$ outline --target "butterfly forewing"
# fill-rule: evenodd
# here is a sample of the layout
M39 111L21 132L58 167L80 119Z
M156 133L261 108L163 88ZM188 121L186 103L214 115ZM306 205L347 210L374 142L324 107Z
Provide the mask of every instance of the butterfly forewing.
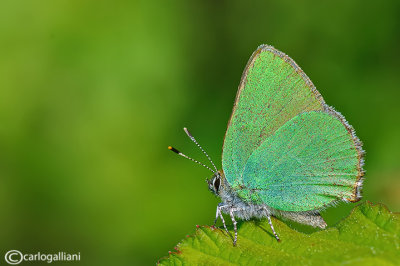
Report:
M245 165L249 157L260 144L280 127L299 113L315 110L324 110L324 101L309 79L299 67L287 56L270 46L261 46L254 52L247 65L242 77L232 114L225 137L222 157L223 170L228 181L235 189L243 184L242 175Z

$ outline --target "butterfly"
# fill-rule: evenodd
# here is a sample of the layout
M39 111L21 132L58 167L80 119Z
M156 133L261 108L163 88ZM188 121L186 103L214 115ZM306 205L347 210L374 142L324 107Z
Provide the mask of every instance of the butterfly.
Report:
M246 66L241 79L224 140L222 156L222 170L218 170L208 155L185 127L185 132L205 154L215 170L187 156L169 145L169 149L180 155L206 167L214 174L207 181L209 189L222 200L217 206L215 224L220 217L224 227L229 235L222 213L230 215L234 229L233 245L237 243L237 225L236 218L247 220L255 218L267 218L275 238L280 241L271 221L271 216L279 217L323 229L328 225L321 216L320 211L341 201L356 202L360 200L364 173L364 153L362 145L353 128L338 111L327 105L309 78L289 56L268 45L261 45L251 56Z

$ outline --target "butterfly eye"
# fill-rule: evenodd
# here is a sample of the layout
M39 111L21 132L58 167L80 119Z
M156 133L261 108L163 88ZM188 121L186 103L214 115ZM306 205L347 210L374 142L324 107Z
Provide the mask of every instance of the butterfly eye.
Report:
M220 179L221 178L218 177L214 178L213 184L216 192L218 192L220 185Z

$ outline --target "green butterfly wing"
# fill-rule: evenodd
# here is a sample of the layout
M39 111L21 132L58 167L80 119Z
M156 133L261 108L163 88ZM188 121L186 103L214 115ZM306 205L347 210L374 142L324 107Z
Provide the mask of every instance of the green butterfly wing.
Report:
M234 188L239 186L241 177L247 160L256 148L268 137L284 124L298 114L306 111L323 110L324 102L321 96L304 72L289 57L269 46L260 46L253 54L248 63L242 76L231 117L225 137L223 150L222 161L225 177Z
M355 143L359 142L353 133L350 126L346 127L346 122L326 105L323 99L310 80L294 61L286 55L270 46L260 46L253 54L246 67L242 77L232 114L225 137L223 150L222 161L225 178L232 187L236 191L246 200L257 202L272 203L266 199L270 195L265 191L255 192L263 184L268 184L269 177L260 169L259 176L249 175L244 168L256 170L255 165L246 167L247 163L257 164L257 160L265 160L269 156L267 150L261 151L262 144L274 135L277 139L276 132L299 114L315 111L326 113L336 119L331 121L340 121L342 129L347 131ZM362 176L361 159L362 151L360 147L354 148L359 156L358 163L359 171L352 179L357 180ZM305 140L302 136L296 136L296 141L301 142ZM331 197L332 201L343 195L341 193ZM287 206L279 206L275 204L278 209L287 210ZM321 204L314 204L314 209L318 208ZM280 194L286 193L283 186ZM326 200L320 203L326 205ZM280 182L285 182L284 177ZM308 124L306 128L312 128Z
M300 114L289 121L263 142L250 156L246 165L242 176L245 189L238 191L240 197L253 202L264 203L278 210L289 211L303 211L314 210L330 204L339 198L350 201L356 201L358 196L357 189L359 169L359 153L351 131L342 121L341 116L332 110L331 113L323 112L308 112Z

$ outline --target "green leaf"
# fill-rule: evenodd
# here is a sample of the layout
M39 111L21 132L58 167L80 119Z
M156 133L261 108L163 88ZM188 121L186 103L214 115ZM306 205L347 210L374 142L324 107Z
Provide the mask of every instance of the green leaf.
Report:
M374 205L369 202L365 202L354 208L350 215L336 225L327 229L308 234L302 233L292 229L285 223L277 219L273 219L274 226L281 238L281 242L276 241L266 220L258 221L250 221L238 223L238 242L236 248L232 244L232 240L222 229L205 226L199 226L193 236L189 236L176 246L176 252L170 252L169 256L160 260L158 264L165 265L232 265L241 264L245 265L264 264L335 264L368 265L398 265L400 261L400 214L390 212L385 206L380 204Z

